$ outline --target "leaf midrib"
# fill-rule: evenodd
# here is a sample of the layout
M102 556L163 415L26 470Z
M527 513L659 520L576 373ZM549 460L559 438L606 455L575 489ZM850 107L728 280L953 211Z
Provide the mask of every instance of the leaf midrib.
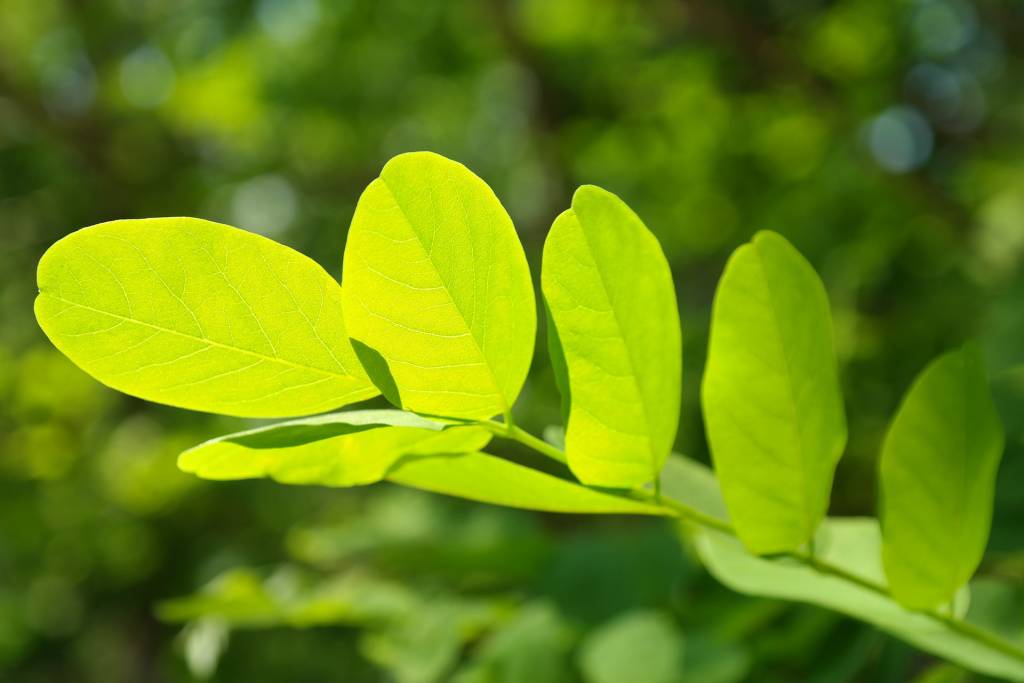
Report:
M430 263L438 280L443 286L442 288L452 307L458 314L464 325L474 346L484 361L483 365L487 368L487 374L495 391L502 413L507 416L510 410L509 406L489 358L484 350L482 342L478 340L462 309L459 307L451 293L450 285L442 276L433 257L432 250L427 248L420 234L415 228L409 213L399 199L398 195L388 183L382 174L379 179L400 212L409 230L413 235L417 244ZM431 194L432 204L435 197Z
M779 314L775 301L775 297L760 248L754 243L754 250L761 275L767 291L772 320L776 335L779 340L779 347L785 370L785 382L792 407L798 442L799 473L801 482L801 500L806 526L804 531L813 534L814 530L814 517L810 505L807 456L804 442L803 425L793 383L793 370L787 353L779 320Z
M967 473L969 469L968 455L971 439L972 416L970 409L971 405L968 397L969 385L971 379L968 375L968 360L965 351L961 351L958 360L958 368L961 378L961 391L958 396L962 409L960 416L963 421L963 426L961 433L958 468L960 472L958 491L959 495L958 504L955 509L955 537L958 541L958 547L962 547L964 528L964 512L967 505L968 495ZM955 584L962 573L963 553L957 553L954 562L954 570L953 583Z
M317 367L292 361L276 356L271 356L241 347L186 333L174 329L115 313L67 299L41 290L39 296L50 298L57 301L126 322L149 328L160 332L177 336L231 351L248 355L267 362L285 365L299 369L312 371L325 375L339 378L353 380L354 376L327 370Z
M636 364L630 344L626 343L626 336L616 308L616 304L611 295L603 272L587 233L577 212L573 209L573 214L583 239L583 243L589 253L606 299L616 328L626 350L626 355L629 365L631 381L638 397L643 419L643 438L647 443L651 469L657 476L657 455L654 450L654 444L650 430L650 420L644 394L639 383L636 368Z

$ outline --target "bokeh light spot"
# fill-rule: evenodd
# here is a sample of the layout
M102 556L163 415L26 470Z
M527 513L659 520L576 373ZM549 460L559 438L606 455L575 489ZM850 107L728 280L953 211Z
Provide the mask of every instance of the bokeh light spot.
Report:
M137 49L126 57L121 63L120 76L121 89L126 100L134 106L145 109L152 109L164 103L173 92L176 78L174 67L162 50L151 45L147 45Z
M934 137L930 124L917 110L904 106L894 106L884 111L869 123L867 129L867 143L872 155L881 167L893 173L905 173L920 167L930 158L933 149Z
M318 0L259 0L256 9L257 20L264 32L274 41L284 45L292 45L305 39L315 28L320 17L320 8Z
M236 225L268 236L279 235L289 227L295 218L297 209L297 198L292 185L280 175L270 174L254 178L239 185L233 193L231 204L232 221Z

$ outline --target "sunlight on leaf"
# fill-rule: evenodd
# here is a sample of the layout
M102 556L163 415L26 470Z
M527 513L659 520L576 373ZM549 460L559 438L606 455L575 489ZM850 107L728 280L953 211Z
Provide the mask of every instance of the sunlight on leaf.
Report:
M340 286L320 266L303 255L263 237L228 226L192 218L163 218L108 222L75 232L51 246L39 263L36 317L52 343L84 370L111 388L151 401L196 410L248 417L284 417L320 412L377 395L349 344L343 319Z
M400 462L388 475L388 480L407 486L497 505L553 512L603 514L636 514L665 515L670 513L662 508L639 501L612 495L484 453L466 453L413 459Z
M491 433L480 427L462 427L447 425L396 410L372 410L345 412L290 421L217 438L184 452L177 463L181 469L207 479L227 480L269 477L286 484L314 484L343 487L370 484L381 480L392 466L402 457L473 451L483 447L490 441Z
M487 184L462 165L433 153L421 152L395 156L361 195L349 233L345 251L343 277L346 320L351 336L380 356L386 365L369 369L378 386L395 387L401 407L421 413L467 418L486 418L509 412L522 386L531 363L536 327L535 301L527 261L509 216ZM394 402L394 392L384 392Z
M810 540L828 508L834 471L846 442L846 423L838 379L828 299L821 281L808 262L780 235L762 231L749 243L736 250L728 262L715 295L707 364L701 392L707 435L714 462L737 534L750 551L763 554L796 550Z
M548 338L558 379L567 406L566 453L572 471L583 483L626 489L655 479L674 442L679 415L682 359L681 336L674 286L667 261L656 238L620 198L595 186L583 186L574 195L571 209L557 217L545 242L542 275L542 286L551 325Z

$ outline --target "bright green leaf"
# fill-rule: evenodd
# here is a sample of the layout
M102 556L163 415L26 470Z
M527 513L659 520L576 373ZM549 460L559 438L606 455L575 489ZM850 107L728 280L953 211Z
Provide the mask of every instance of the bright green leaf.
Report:
M89 374L119 391L153 401L196 410L251 417L282 417L320 412L376 395L346 336L339 285L321 267L303 255L263 237L220 224L189 218L111 221L75 232L51 246L39 263L36 314L42 328L58 348Z
M933 608L951 599L956 590L970 579L984 554L990 528L996 475L1004 444L1003 429L989 393L983 357L973 344L938 358L922 372L904 399L885 439L880 460L880 479L884 565L895 597L910 608Z
M918 612L909 611L890 598L855 583L820 572L787 558L767 559L751 555L737 539L722 532L687 524L701 560L715 578L733 590L751 595L803 602L822 606L867 622L922 649L981 673L1024 682L1024 657L1012 655L984 640L965 633L946 621ZM881 534L877 520L863 518L828 519L819 528L816 545L819 559L840 568L850 574L885 588L886 584L882 565ZM667 461L662 480L663 494L722 521L728 521L724 500L713 473L702 465L682 457L672 457ZM969 601L967 588L959 593L953 618L960 620ZM1024 642L1018 639L1016 646L1024 649ZM978 628L969 622L966 629Z
M532 357L536 325L535 301L527 261L509 216L488 186L464 166L436 154L421 152L400 155L390 160L360 198L348 236L343 269L345 312L350 334L384 362L369 371L391 400L415 412L473 419L508 413L524 382Z
M207 479L226 480L269 477L286 484L316 484L330 486L350 486L370 484L382 480L388 471L401 457L474 451L485 446L492 436L484 428L449 426L408 413L392 410L369 410L338 413L295 420L216 438L184 452L177 463L181 469Z
M580 662L585 681L589 683L682 683L684 638L676 624L666 615L652 611L638 611L622 615L603 625L588 636L581 647Z
M670 269L657 239L618 197L595 186L582 186L574 195L571 208L554 221L544 248L542 286L553 328L548 337L567 387L560 387L569 394L566 439L566 453L571 470L582 482L592 485L629 488L654 480L673 445L679 414L682 354L678 312Z
M587 488L573 482L484 453L466 453L413 459L402 461L387 475L389 480L406 486L492 504L551 512L601 514L636 514L667 515L667 511L657 506Z
M822 283L808 262L780 235L764 231L736 251L729 260L715 296L707 365L702 390L705 424L714 463L736 532L748 549L758 554L793 551L810 540L827 510L834 471L846 443L846 425L837 373L828 300Z

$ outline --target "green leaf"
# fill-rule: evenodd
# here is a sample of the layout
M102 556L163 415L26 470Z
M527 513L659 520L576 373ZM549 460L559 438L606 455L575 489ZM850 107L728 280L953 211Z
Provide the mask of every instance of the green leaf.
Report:
M436 598L422 603L402 619L381 630L365 632L361 640L361 650L365 656L389 673L388 679L400 683L441 683L451 680L450 673L459 660L460 654L467 641L474 640L503 616L501 607L497 602L456 598Z
M75 232L53 245L39 261L36 318L52 342L81 368L108 386L144 399L190 409L249 417L282 417L320 412L376 395L348 341L342 315L340 286L320 266L301 254L261 236L216 223L190 218L162 218L108 222Z
M383 359L371 373L378 385L395 389L384 393L401 407L421 413L476 419L508 413L524 382L532 357L536 325L535 301L527 263L510 218L490 188L464 166L436 154L421 152L395 156L361 195L351 226L345 251L343 276L346 319L351 336Z
M490 441L491 433L483 428L450 426L396 410L369 410L338 413L290 421L216 438L183 453L177 462L181 469L207 479L226 480L269 477L286 484L314 484L343 487L369 484L382 480L388 471L401 457L472 451L483 447Z
M491 683L563 683L576 680L572 673L569 656L575 637L573 624L563 617L554 605L547 602L532 602L524 605L489 635L475 650L474 661L453 679L453 683L476 681Z
M705 424L715 467L738 536L752 553L765 554L796 550L810 540L827 510L834 471L846 443L846 425L837 373L828 300L823 285L808 262L780 235L762 231L749 243L736 250L728 262L715 296L707 365L702 390Z
M880 481L884 566L896 598L908 607L923 609L935 607L951 599L956 590L970 579L984 554L990 528L996 475L1004 444L1003 430L991 398L983 359L979 350L972 344L938 358L921 373L901 404L885 440L880 461Z
M685 528L693 540L701 560L715 578L733 590L751 595L803 602L822 606L867 622L924 650L978 672L1024 682L1024 656L1013 655L983 638L975 637L964 632L978 627L968 621L963 628L958 628L969 599L966 587L959 594L951 621L908 610L891 598L858 584L823 573L787 558L766 559L751 555L735 537L708 528L686 523ZM818 532L816 546L819 558L861 579L886 587L882 565L881 534L877 521L865 518L827 519ZM673 457L667 461L662 480L663 494L722 521L728 521L724 500L713 473L703 465L681 457ZM1017 640L1016 647L1024 647L1024 641Z
M576 483L483 453L472 453L443 455L402 461L387 475L388 480L407 486L496 505L562 513L671 515L670 511L657 506L587 488Z
M585 681L591 683L682 683L684 644L683 634L668 616L652 611L636 611L618 617L591 633L581 646L580 661Z
M407 587L355 571L334 576L326 580L317 580L285 565L266 580L249 568L234 569L223 573L195 594L162 601L157 606L157 615L162 621L175 623L211 618L221 621L234 628L266 628L284 625L302 627L338 624L373 625L402 618L419 607L420 598Z
M569 400L565 450L572 472L585 484L624 488L639 486L654 479L672 448L679 416L682 359L681 336L674 287L669 266L656 238L620 198L595 186L583 186L574 195L571 208L556 218L544 246L542 287L553 329L548 331L554 364L561 377L560 387Z

